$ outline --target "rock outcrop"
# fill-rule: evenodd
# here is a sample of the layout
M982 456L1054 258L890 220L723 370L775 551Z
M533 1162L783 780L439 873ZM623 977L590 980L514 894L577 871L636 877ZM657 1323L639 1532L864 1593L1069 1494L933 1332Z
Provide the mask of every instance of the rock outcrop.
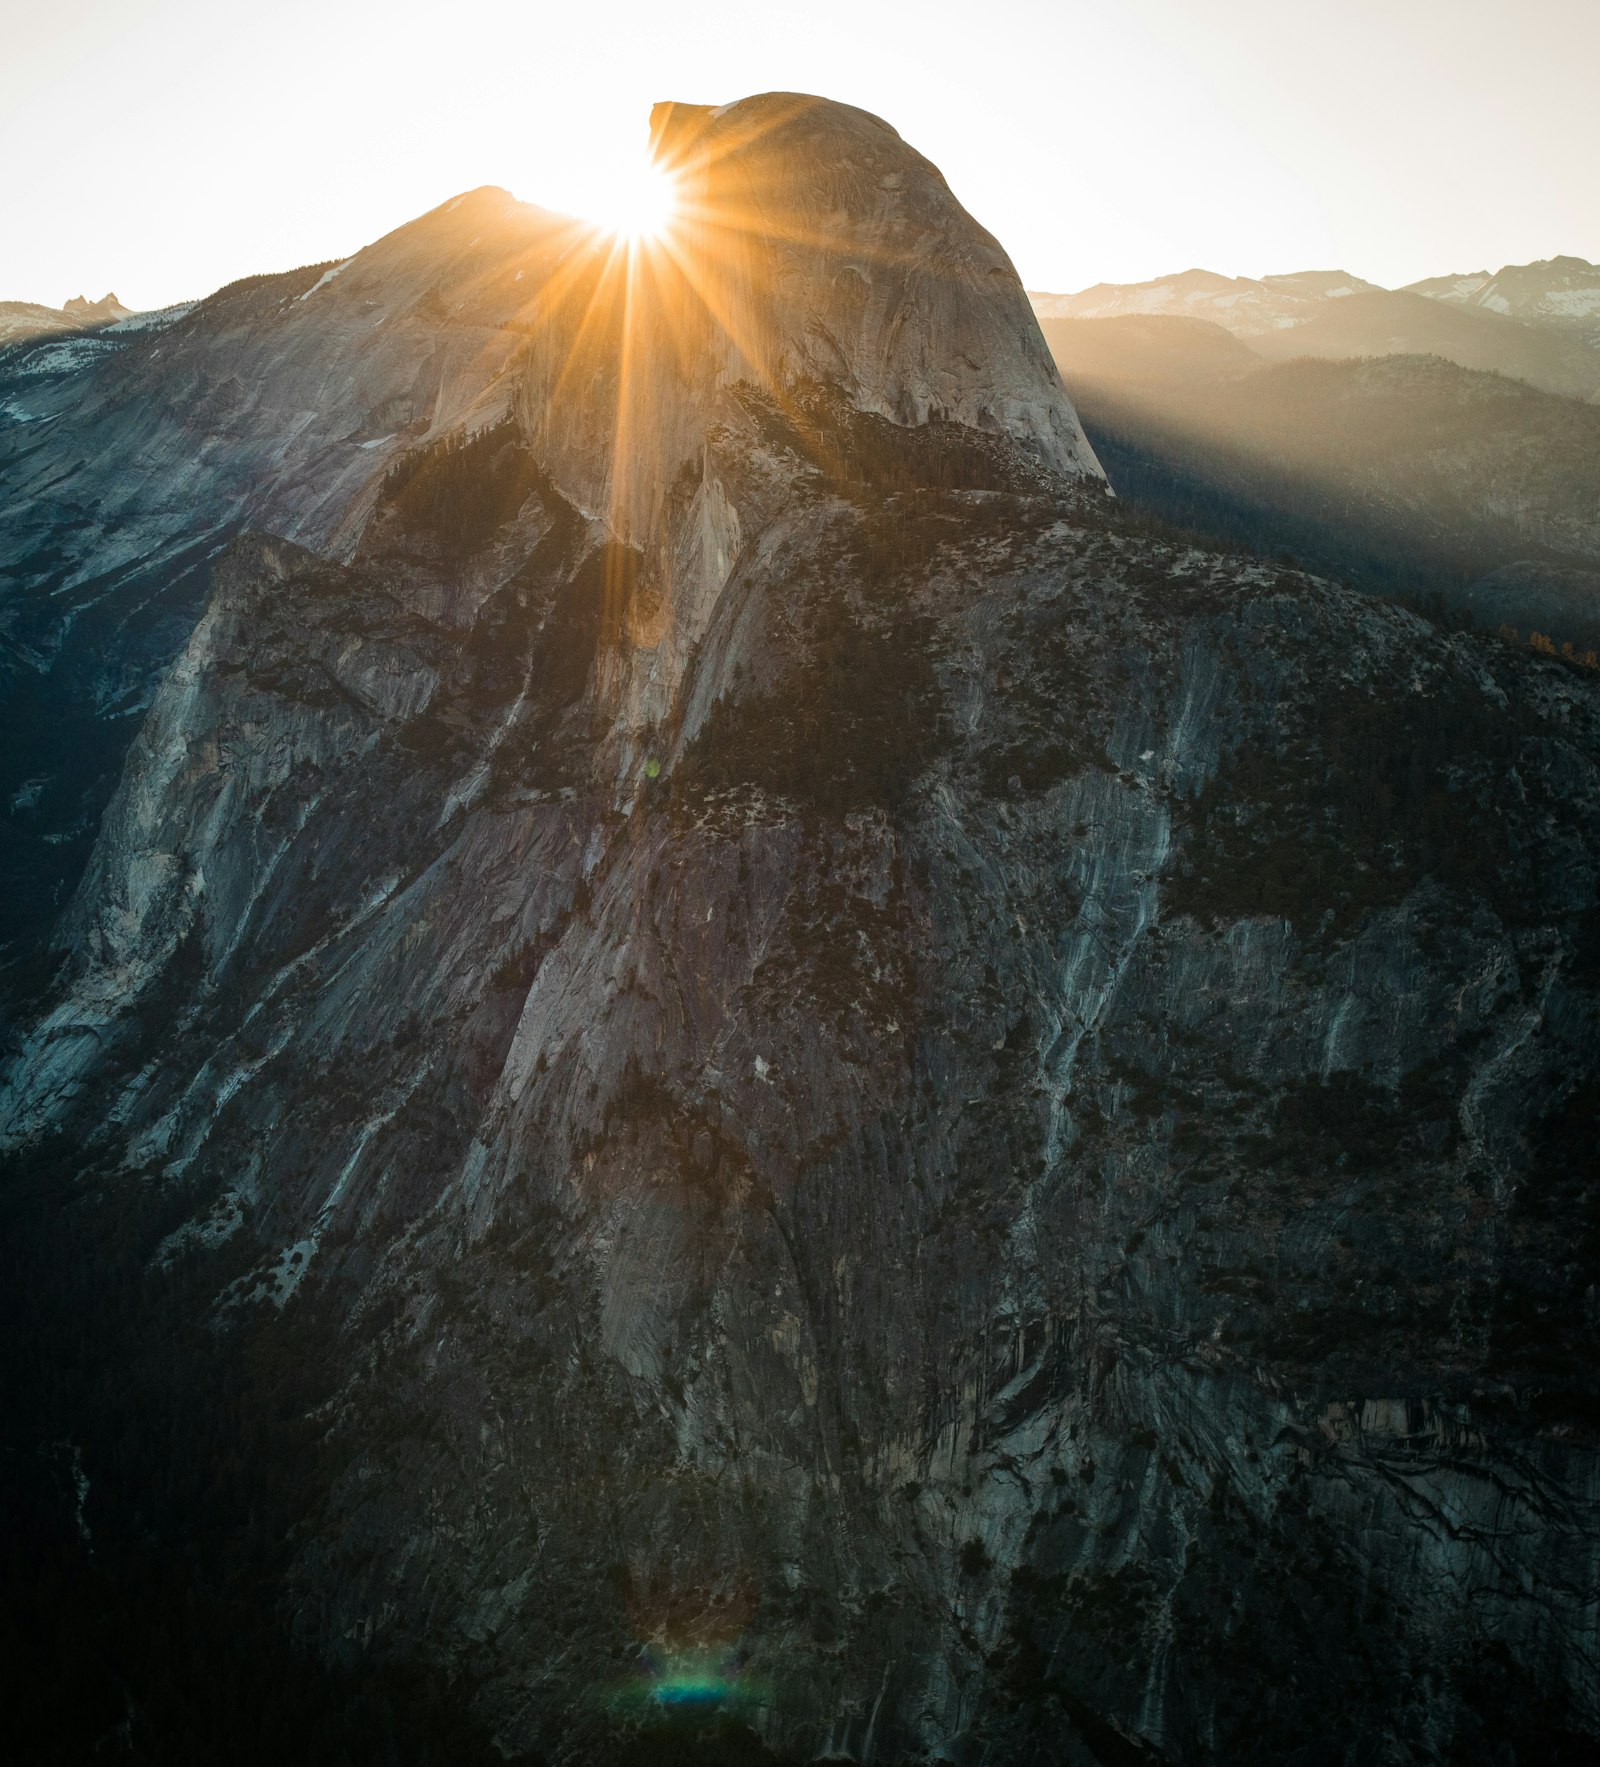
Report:
M181 650L205 602L211 564L239 531L261 527L342 557L353 548L389 462L407 446L448 429L494 422L511 400L504 369L523 340L516 326L534 286L575 237L575 224L488 189L462 195L341 263L241 281L194 305L136 317L85 335L0 352L0 467L8 488L0 528L0 702L15 737L0 753L0 798L9 812L3 876L14 907L0 947L11 1002L32 985L25 953L73 890L124 754L163 671Z
M54 335L71 334L111 324L133 316L132 311L121 304L114 293L109 293L99 301L92 302L82 295L70 299L60 309L26 301L0 301L0 348Z
M1600 1562L1594 1387L1594 1052L1600 1025L1600 697L1584 675L1302 576L1141 534L1108 498L1007 263L925 164L875 118L776 96L715 111L658 110L655 137L686 183L685 231L652 271L589 244L548 268L526 343L505 361L511 419L399 454L361 529L325 504L288 539L238 538L141 728L59 939L63 978L8 1070L4 1124L20 1158L64 1158L91 1195L137 1197L140 1308L202 1307L206 1342L296 1368L295 1442L315 1436L278 1585L296 1637L330 1659L425 1663L449 1672L506 1753L602 1760L662 1702L675 1665L786 1756L978 1762L1380 1760L1572 1745L1600 1721L1593 1594ZM356 261L307 301L364 298Z

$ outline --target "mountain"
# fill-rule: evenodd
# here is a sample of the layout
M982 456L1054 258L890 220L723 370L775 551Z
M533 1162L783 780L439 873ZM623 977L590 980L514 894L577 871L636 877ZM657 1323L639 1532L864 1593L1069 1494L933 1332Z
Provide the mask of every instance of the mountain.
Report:
M1134 285L1101 284L1075 295L1030 295L1041 320L1128 317L1183 317L1217 323L1274 361L1310 356L1344 359L1404 354L1440 356L1461 366L1521 379L1542 390L1587 400L1600 395L1600 339L1583 320L1554 325L1550 317L1566 300L1575 316L1588 299L1582 279L1555 275L1537 282L1544 294L1516 282L1514 272L1502 272L1495 285L1512 289L1516 301L1496 295L1489 301L1458 294L1472 278L1449 277L1405 291L1388 291L1338 272L1306 272L1251 281L1191 270L1180 276ZM1581 265L1581 260L1554 260L1553 265Z
M1323 302L1374 291L1374 285L1340 272L1299 272L1256 279L1224 277L1201 269L1133 285L1098 284L1075 295L1029 294L1040 318L1106 318L1140 314L1198 318L1218 322L1244 338L1302 325L1315 315Z
M67 655L52 590L98 577L124 610L101 647L156 684L18 1027L5 1080L8 1430L12 1557L38 1550L9 1734L65 1754L123 1734L151 1758L372 1760L1170 1762L1422 1758L1578 1760L1600 1717L1590 1637L1600 1547L1594 1313L1600 694L1590 672L1271 564L1153 532L1107 486L1007 256L887 123L823 100L779 93L720 107L658 106L652 136L688 198L674 238L637 254L479 192L337 267L239 290L33 394L17 455L39 503L124 420L153 470L81 503L119 524L81 540L60 512L9 604L47 634L19 669ZM153 573L192 535L210 568L171 603L186 635L163 669L116 571Z
M486 188L456 199L344 262L235 283L202 303L131 321L61 349L44 345L0 356L0 461L13 503L0 532L0 588L7 602L0 671L11 683L0 763L0 801L12 805L0 869L17 909L11 928L29 933L56 909L81 865L120 758L159 672L182 644L207 589L209 562L244 527L259 527L341 557L351 548L393 454L453 426L477 427L502 415L520 384L504 374L511 357L558 344L548 372L574 376L570 339L594 319L565 283L588 287L607 256L571 222ZM915 267L892 283L881 277L870 298L901 303L856 317L862 348L906 366L878 379L877 400L903 419L939 409L989 428L1001 420L1033 427L1041 458L1068 469L1087 448L1058 386L1035 408L1014 407L1006 378L1019 345L969 313L944 316L1000 378L988 380L966 369L929 380L915 358L929 337L921 309L942 283ZM818 322L757 339L773 303L729 266L729 336L775 354L784 373L841 371L861 383ZM642 422L671 422L676 446L690 450L706 419L705 403L675 381L627 389ZM597 433L576 454L560 432L546 442L552 460L572 463L579 500L604 508L608 490L584 474L603 451ZM612 422L615 397L596 383L589 399L566 402L582 421ZM1005 262L991 240L967 271L979 286ZM532 291L548 289L561 262L561 308L547 324ZM1033 384L1051 375L1049 356L1030 324ZM729 355L713 372L736 377L747 366ZM630 490L641 497L663 494L639 478Z
M1488 572L1451 598L1487 630L1504 626L1535 643L1542 638L1559 647L1570 645L1579 653L1600 653L1600 569L1519 558Z
M1577 334L1592 345L1600 345L1600 267L1578 257L1564 256L1525 265L1503 267L1499 272L1435 278L1408 286L1408 291L1459 306L1495 313L1527 323Z
M574 242L573 223L486 188L457 198L343 262L242 280L198 303L140 316L62 344L47 340L0 353L0 467L9 495L0 528L0 684L0 800L12 810L0 846L0 872L12 907L0 951L9 964L71 891L121 763L162 672L182 648L208 592L210 564L242 529L259 527L341 557L352 548L392 457L447 427L493 422L511 400L503 369L525 342L526 292Z
M1326 306L1294 331L1264 334L1251 340L1260 353L1278 360L1307 356L1341 359L1395 355L1437 355L1462 367L1519 379L1543 391L1590 401L1600 390L1600 353L1577 337L1564 335L1480 308L1461 308L1402 292L1377 291Z
M81 295L69 300L63 309L55 309L29 302L0 301L0 347L53 334L72 333L107 325L132 317L132 311L121 304L114 294L108 294L97 302L91 302Z
M1490 280L1492 274L1486 270L1462 274L1451 274L1424 279L1404 287L1403 291L1458 305L1470 305L1470 296Z
M1200 318L1156 315L1131 315L1104 319L1043 318L1040 326L1070 392L1075 381L1105 381L1153 387L1155 400L1164 403L1173 388L1235 379L1263 366L1263 358L1249 344L1219 324Z
M1119 495L1166 522L1270 554L1291 553L1330 574L1419 604L1431 596L1489 626L1508 624L1592 649L1596 610L1584 608L1584 571L1600 562L1600 409L1432 357L1394 355L1346 362L1308 359L1274 364L1219 327L1191 319L1044 320L1046 338ZM1519 590L1512 600L1496 593L1514 566Z

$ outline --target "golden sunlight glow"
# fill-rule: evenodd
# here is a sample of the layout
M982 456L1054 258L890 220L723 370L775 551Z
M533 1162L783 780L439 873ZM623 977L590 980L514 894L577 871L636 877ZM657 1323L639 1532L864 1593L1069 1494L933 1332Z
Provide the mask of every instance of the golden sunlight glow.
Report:
M677 208L677 189L671 174L657 163L646 161L621 168L596 191L587 207L590 220L630 243L644 243L659 238L669 227Z

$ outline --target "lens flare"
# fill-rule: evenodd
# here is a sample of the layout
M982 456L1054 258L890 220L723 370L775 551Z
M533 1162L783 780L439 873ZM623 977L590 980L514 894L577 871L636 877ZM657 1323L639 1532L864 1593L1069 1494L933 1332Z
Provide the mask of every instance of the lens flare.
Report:
M767 1702L767 1687L749 1674L742 1650L703 1648L680 1651L646 1645L628 1678L612 1685L604 1702L614 1715L636 1724L678 1726L706 1719L750 1712Z

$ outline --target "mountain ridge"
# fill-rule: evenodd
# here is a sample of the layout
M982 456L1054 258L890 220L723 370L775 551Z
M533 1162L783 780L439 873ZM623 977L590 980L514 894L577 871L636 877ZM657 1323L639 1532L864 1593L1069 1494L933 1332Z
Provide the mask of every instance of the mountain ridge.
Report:
M1192 530L1243 541L1261 553L1292 553L1320 571L1420 606L1437 604L1493 628L1502 624L1589 652L1600 637L1600 610L1583 611L1581 583L1600 552L1593 488L1600 475L1600 422L1595 407L1436 356L1311 357L1277 363L1218 325L1196 318L1132 317L1042 321L1059 366L1120 494L1138 508Z
M5 384L35 501L139 391L157 458L121 495L126 527L82 537L63 498L34 533L0 510L11 605L92 686L77 630L183 535L217 548L169 660L113 627L145 692L77 891L34 937L50 958L4 1074L18 1324L49 1360L7 1415L28 1444L72 1444L101 1563L163 1516L204 1591L250 1591L315 1659L451 1690L503 1756L576 1763L683 1758L1281 1763L1339 1737L1353 1759L1570 1750L1600 1719L1591 1637L1600 1525L1590 1268L1600 849L1600 694L1587 674L1280 565L1148 531L1106 488L1008 259L887 124L818 99L771 96L678 116L701 301L540 219L509 217L517 251L488 253L455 208L378 257L248 283L74 371ZM107 486L85 468L73 494L104 511Z
M81 295L70 299L59 309L27 301L0 300L0 347L63 333L71 333L112 324L134 316L133 310L121 305L114 293L109 293L96 303Z
M1103 318L1135 314L1210 319L1275 360L1302 354L1352 358L1388 354L1439 354L1468 368L1491 370L1529 381L1544 390L1591 400L1600 396L1600 268L1575 258L1559 258L1472 277L1445 276L1390 291L1339 272L1306 272L1232 280L1200 269L1135 285L1098 284L1075 295L1030 294L1040 318Z

